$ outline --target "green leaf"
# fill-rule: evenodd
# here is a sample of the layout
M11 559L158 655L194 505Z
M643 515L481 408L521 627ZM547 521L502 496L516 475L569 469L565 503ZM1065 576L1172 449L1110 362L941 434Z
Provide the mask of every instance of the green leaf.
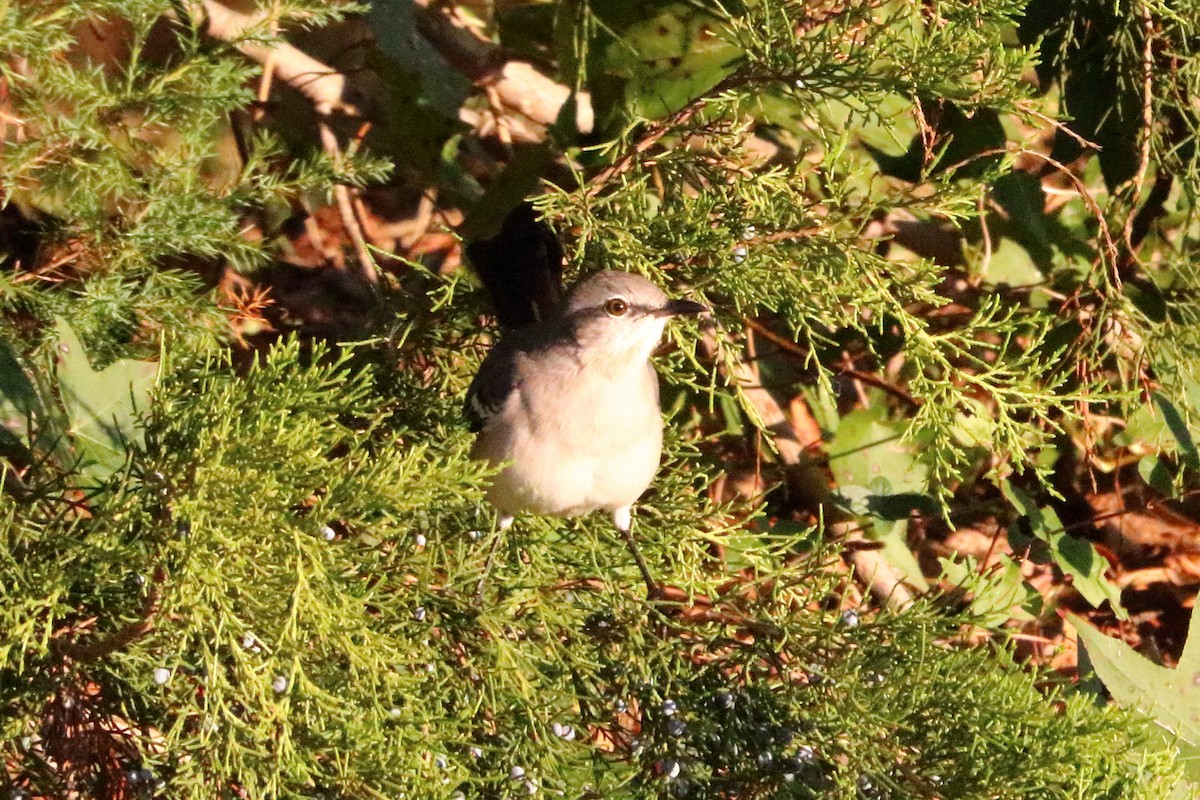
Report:
M1129 616L1120 602L1120 588L1104 575L1108 564L1090 541L1068 534L1056 512L1051 507L1039 507L1034 500L1006 479L1001 486L1004 495L1021 515L1022 520L1028 523L1030 532L1048 546L1051 558L1060 569L1072 578L1072 586L1091 604L1098 607L1107 601L1118 618L1125 619Z
M887 419L887 407L881 403L874 403L870 407L853 411L841 418L837 432L829 443L829 463L838 486L870 487L876 495L918 494L925 489L926 469L916 458L915 446L903 440L905 424Z
M951 433L964 447L981 448L989 448L994 440L996 421L985 405L976 399L967 397L961 409L956 412Z
M1187 423L1176 407L1163 396L1157 393L1153 395L1154 402L1158 409L1166 429L1173 439L1182 462L1194 468L1200 467L1200 454L1193 439Z
M5 452L27 450L32 447L31 424L34 414L40 414L42 407L36 391L9 344L0 338L0 444Z
M1156 454L1149 454L1139 460L1137 469L1140 477L1145 481L1147 485L1166 495L1171 495L1173 491L1173 479L1170 470Z
M881 553L886 561L902 575L905 582L923 592L930 588L922 572L918 559L908 544L907 535L909 524L908 519L887 521L876 518L873 523L871 539L879 542L883 545Z
M884 158L900 158L919 131L911 99L900 94L886 93L879 98L871 114L860 114L850 105L835 99L828 100L817 109L821 121L830 130L849 129L857 139L869 148L872 153Z
M1046 279L1026 249L1014 240L1007 237L1000 238L997 245L986 262L981 262L980 277L989 284L1013 287L1024 287L1043 283Z
M1117 440L1122 444L1131 445L1139 442L1150 446L1161 452L1177 455L1181 464L1196 469L1200 469L1200 455L1185 416L1188 410L1182 411L1164 395L1154 391L1151 395L1151 402L1141 406L1129 417L1125 429ZM1190 400L1192 387L1189 382L1187 395Z
M722 21L715 16L686 3L676 3L666 7L655 16L631 24L604 52L603 72L625 79L624 102L626 111L634 116L652 119L670 114L706 92L735 70L743 55L740 49L717 35Z
M989 628L999 628L1012 619L1029 620L1034 616L1030 609L1037 606L1041 596L1023 578L1020 564L1005 554L1000 554L997 568L981 573L977 559L970 556L952 556L938 559L943 569L939 581L952 584L970 597L968 606L971 614L979 619L979 624Z
M7 341L0 339L0 403L5 404L0 407L25 415L40 411L41 403L36 391L17 358L15 353Z
M1030 283L1041 281L1040 272L1049 270L1053 266L1054 250L1055 245L1071 247L1069 238L1065 243L1058 227L1058 221L1047 218L1045 211L1046 195L1038 176L1019 170L998 177L990 188L991 199L1003 209L1003 214L992 214L988 220L994 232L1012 238L1024 249L1039 272L1039 281L1030 280L1025 282ZM1057 238L1052 234L1060 234Z
M1181 752L1185 775L1194 783L1200 783L1200 614L1193 612L1186 644L1175 670L1155 664L1122 641L1108 637L1079 617L1068 615L1086 649L1093 668L1118 704L1141 711L1152 719L1177 741L1172 742Z
M928 588L917 561L907 544L907 518L913 509L926 509L930 499L924 494L927 468L917 460L915 446L903 440L904 425L887 419L887 407L880 402L867 408L854 411L841 418L837 431L829 445L829 463L838 487L838 494L849 512L872 519L873 539L882 542L886 559L904 575L905 580L922 589Z
M158 376L158 365L151 362L119 359L101 370L92 368L82 344L68 323L60 318L56 324L58 335L56 372L60 395L68 416L70 434L84 474L98 481L105 479L123 465L129 444L141 442L142 432L136 415L148 407L150 391Z

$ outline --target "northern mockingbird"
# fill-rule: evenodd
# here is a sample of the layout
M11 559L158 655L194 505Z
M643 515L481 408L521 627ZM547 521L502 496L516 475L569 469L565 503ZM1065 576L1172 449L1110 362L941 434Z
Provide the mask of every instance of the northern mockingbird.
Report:
M501 511L501 529L509 527L515 514L526 513L571 517L602 509L609 512L631 551L651 594L658 590L630 535L632 505L649 486L659 466L663 429L657 376L650 360L671 317L704 313L708 308L691 300L669 299L655 284L634 274L604 270L578 283L555 309L542 310L546 318L508 332L487 356L467 392L466 413L478 437L471 455L503 468L488 491L488 500Z

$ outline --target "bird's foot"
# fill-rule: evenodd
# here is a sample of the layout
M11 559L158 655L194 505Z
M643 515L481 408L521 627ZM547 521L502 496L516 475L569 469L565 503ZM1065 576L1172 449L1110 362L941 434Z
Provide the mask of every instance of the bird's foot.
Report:
M654 579L631 534L632 514L630 506L624 506L613 510L612 515L613 520L636 563L647 589L647 597L651 602L662 598L662 590Z
M511 527L515 519L514 515L503 514L498 519L497 528L492 535L487 557L480 577L476 586L475 601L478 606L482 606L485 583L493 565L503 533Z

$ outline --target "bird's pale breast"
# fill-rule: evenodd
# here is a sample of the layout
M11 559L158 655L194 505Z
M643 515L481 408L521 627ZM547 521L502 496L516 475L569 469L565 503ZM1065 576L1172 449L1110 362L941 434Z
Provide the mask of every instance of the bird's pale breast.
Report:
M534 425L488 424L480 434L473 454L496 464L510 462L493 483L488 499L505 513L529 512L569 517L598 509L610 510L633 504L651 483L659 464L662 440L662 425L656 373L647 362L582 364L568 353L558 357L537 359L541 380L524 380L532 361L518 358L519 385L492 422L505 418L537 419ZM538 415L519 414L521 405L538 407Z

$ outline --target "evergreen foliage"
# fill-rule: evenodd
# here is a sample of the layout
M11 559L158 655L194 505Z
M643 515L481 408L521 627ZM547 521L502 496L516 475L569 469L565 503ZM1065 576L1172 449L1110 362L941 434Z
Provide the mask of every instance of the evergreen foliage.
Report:
M1133 174L1101 162L1114 194L1097 215L1081 192L1073 229L1048 242L1034 239L1054 226L1033 205L1008 128L1045 117L1023 77L1035 69L1085 73L1083 12L1040 18L1023 4L799 3L771 0L736 8L569 3L552 8L561 79L593 90L607 144L587 149L555 130L577 184L550 187L537 206L564 236L571 270L619 266L709 301L727 335L714 359L696 355L696 329L680 328L665 370L672 384L667 464L637 512L635 534L671 598L649 603L618 537L605 520L526 519L502 536L482 500L488 471L471 459L459 401L482 354L481 294L464 279L412 269L381 300L399 311L390 336L333 345L289 335L251 355L235 349L204 268L217 262L250 273L281 255L285 219L344 185L383 179L386 151L346 158L292 152L245 118L257 69L230 45L206 37L197 9L164 0L18 3L0 7L0 67L8 92L0 180L12 228L0 289L6 331L0 344L0 758L0 784L18 797L363 798L550 795L571 797L1168 798L1178 769L1141 719L1016 664L1009 644L968 647L962 628L981 619L934 599L902 611L841 609L846 590L824 533L741 504L717 505L707 492L720 466L700 431L758 421L742 387L713 387L740 359L742 320L761 319L790 336L800 363L779 371L838 422L838 359L850 350L875 368L901 354L904 404L879 413L914 450L930 511L952 517L957 485L990 482L1012 506L1017 482L1046 498L1060 449L1097 412L1136 407L1149 357L1163 382L1156 462L1178 490L1199 466L1185 423L1196 396L1193 237L1163 242L1166 257L1133 281L1137 248L1096 244L1094 231L1136 227L1137 174L1158 165L1179 175L1171 212L1194 227L1194 113L1182 102L1200 64L1183 51L1171 82L1155 83L1153 113L1181 120L1155 133ZM1015 285L998 255L960 265L973 289L950 319L930 312L951 305L946 267L928 258L894 257L864 232L888 213L960 227L970 248L1017 241L1045 291ZM1112 52L1140 66L1139 14L1108 8ZM1164 42L1193 40L1197 15L1146 5ZM327 26L353 9L298 3L279 10L292 25ZM467 149L448 124L435 180L465 186L452 161ZM1061 545L1062 529L1029 500L1033 536ZM1077 136L1101 138L1114 118L1074 112ZM901 476L883 475L853 495L895 499ZM652 51L662 26L679 33L682 51ZM1082 541L1053 551L1062 560L1099 557ZM882 517L844 502L845 513L883 530ZM750 150L768 140L782 153L765 166ZM82 46L100 25L120 47ZM108 387L96 406L83 385Z

